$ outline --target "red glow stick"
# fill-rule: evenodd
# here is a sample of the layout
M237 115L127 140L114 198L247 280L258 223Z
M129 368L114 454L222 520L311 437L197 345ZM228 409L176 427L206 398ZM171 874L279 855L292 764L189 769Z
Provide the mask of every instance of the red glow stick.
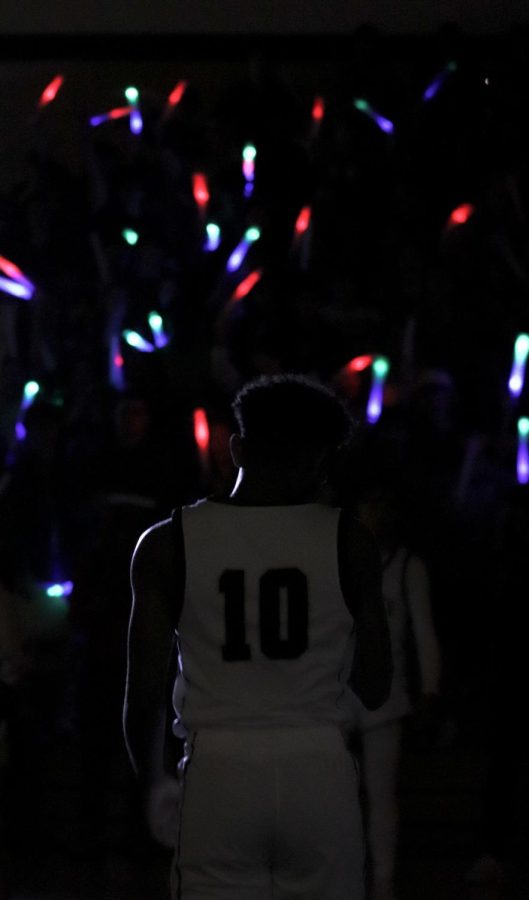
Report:
M27 285L31 284L27 278L21 270L16 264L4 257L0 255L0 268L9 278Z
M174 107L179 104L188 85L188 80L180 80L177 84L168 97L167 102L169 106Z
M447 227L450 228L458 225L465 224L474 213L476 208L470 203L464 203L452 211L447 222Z
M210 438L210 433L209 426L206 414L204 408L196 408L193 413L193 420L195 441L202 457L206 454L209 448Z
M245 297L261 279L262 275L262 270L258 269L251 273L244 279L240 283L232 295L232 300L237 301Z
M193 173L192 179L193 185L193 195L198 207L204 212L209 201L210 197L206 176L202 173Z
M325 112L325 106L324 99L318 95L314 100L312 111L312 119L320 123L324 116Z
M61 75L57 75L44 90L40 97L38 105L42 108L54 100L64 81L64 77Z
M304 206L301 210L296 220L295 227L295 234L300 235L306 232L310 224L311 216L311 206Z
M364 370L370 366L373 362L374 358L372 355L367 354L361 355L354 358L345 366L346 370L350 372L360 372Z

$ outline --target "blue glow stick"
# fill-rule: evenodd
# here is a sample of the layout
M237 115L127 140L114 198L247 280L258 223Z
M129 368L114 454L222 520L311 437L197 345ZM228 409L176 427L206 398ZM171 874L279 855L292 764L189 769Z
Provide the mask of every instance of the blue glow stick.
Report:
M28 283L22 283L0 276L0 290L12 296L20 299L29 300L32 298L35 290L34 286Z
M390 134L394 132L394 124L371 107L371 106L366 100L360 99L355 99L353 102L356 109L363 112L371 118L383 132Z
M234 250L228 259L226 267L228 272L236 272L241 265L250 247L260 236L260 230L256 227L251 227L246 231L242 240Z
M426 102L427 102L435 97L444 84L449 74L457 70L457 64L454 62L450 62L434 79L431 83L425 90L421 98Z
M143 129L143 121L141 113L138 107L134 106L131 110L130 117L130 130L135 136L141 133Z
M372 367L372 384L367 406L366 416L369 424L375 424L380 417L383 406L384 384L390 369L389 361L385 357L379 356L374 361Z
M148 317L148 321L153 334L156 348L161 349L169 343L169 338L165 333L163 327L163 321L162 316L155 312L151 312Z
M208 252L213 252L217 250L220 244L221 238L221 231L219 226L214 223L207 223L206 228L207 239L203 249Z
M25 384L23 394L23 398L21 408L24 411L28 409L31 406L40 390L39 384L35 381L30 381Z
M513 397L520 397L524 386L526 365L529 354L529 334L522 333L518 335L515 342L513 360L508 386L510 392Z
M527 484L529 481L529 452L528 448L529 432L529 417L521 417L518 421L518 440L517 463L517 479L519 484Z
M130 330L125 330L123 333L123 337L128 345L141 352L153 352L155 349L154 345L144 339L141 335L134 331Z

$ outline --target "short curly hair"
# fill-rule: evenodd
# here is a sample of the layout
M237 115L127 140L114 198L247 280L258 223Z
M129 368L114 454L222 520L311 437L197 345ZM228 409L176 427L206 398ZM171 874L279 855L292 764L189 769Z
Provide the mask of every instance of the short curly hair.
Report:
M300 452L313 454L336 450L349 439L351 432L351 419L344 405L330 389L319 382L299 374L290 373L276 376L262 376L245 384L235 397L232 407L243 440L252 453L299 455Z

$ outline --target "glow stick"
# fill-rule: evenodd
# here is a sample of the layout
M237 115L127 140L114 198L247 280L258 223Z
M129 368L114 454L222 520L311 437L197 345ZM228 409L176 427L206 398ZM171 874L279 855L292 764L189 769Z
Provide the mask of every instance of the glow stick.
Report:
M309 227L311 220L311 206L306 206L301 209L296 220L295 227L295 235L301 235L306 232Z
M457 64L454 62L450 62L434 79L431 83L425 90L421 98L426 102L427 102L435 97L444 84L449 74L457 70Z
M365 99L355 99L353 102L355 108L369 116L384 133L391 134L394 130L394 124L388 119L384 117L372 108L370 104Z
M214 223L207 223L206 228L207 240L204 246L204 250L208 252L213 252L217 250L220 244L221 236L220 227Z
M64 77L61 75L57 75L44 90L39 99L38 106L41 108L52 102L55 98L64 81Z
M253 191L255 176L255 159L257 151L254 145L248 144L243 148L242 156L243 160L242 168L245 181L245 186L244 193L246 197L250 197Z
M180 80L177 84L168 97L167 102L168 105L173 108L179 104L188 85L188 80Z
M373 362L374 358L372 355L367 354L365 355L361 355L354 358L346 365L346 369L351 372L359 372L364 370L370 366Z
M529 417L521 417L518 421L518 439L517 462L517 479L519 484L527 484L529 481L529 452L528 448L529 432Z
M20 299L29 300L32 298L35 290L34 286L29 284L19 282L0 276L0 290L12 296Z
M35 398L39 392L40 388L39 384L35 381L30 381L26 383L24 388L21 409L23 411L27 410L33 403Z
M197 447L202 455L206 453L209 449L210 439L210 432L209 425L205 411L203 408L196 408L193 413L193 418L194 436Z
M236 301L245 297L261 279L262 275L262 270L258 269L251 273L244 279L240 283L232 295L232 300Z
M120 338L118 334L113 334L110 341L109 354L109 377L111 385L118 391L122 391L125 387L124 372L124 359L120 350Z
M132 106L137 103L139 99L139 92L137 88L131 86L126 88L124 93L127 100Z
M163 326L163 320L160 314L154 312L150 312L148 318L148 322L153 334L156 348L161 348L165 346L169 343L169 337L165 334Z
M313 103L312 112L312 117L313 121L318 122L322 122L325 112L325 106L324 99L320 96L316 96Z
M43 585L46 595L51 598L62 598L67 597L72 593L74 585L72 581L68 581L61 583L47 583Z
M122 236L128 245L132 246L136 245L139 239L139 235L134 229L125 228L122 232Z
M455 226L465 224L474 213L476 208L470 203L464 203L452 211L447 222L447 228L451 228Z
M3 256L0 256L0 268L9 278L26 285L34 289L34 286L17 265Z
M380 417L382 411L383 403L384 384L390 369L389 361L385 357L379 356L374 361L372 367L372 384L367 406L367 419L370 424L375 424Z
M508 386L510 392L513 397L519 397L522 392L524 384L527 359L529 355L529 334L521 333L515 340L513 360Z
M141 113L138 107L135 106L131 108L130 117L130 130L135 136L141 133L143 129L143 121Z
M89 120L92 127L96 127L108 121L119 119L131 114L132 108L130 105L125 107L116 108L106 113L93 117Z
M234 250L228 259L226 267L228 272L234 272L240 267L252 243L259 239L260 235L260 230L256 227L251 227L246 231L242 240Z
M17 421L15 427L15 433L17 441L21 442L25 440L27 436L27 431L25 426L22 421Z
M154 345L144 339L141 335L134 331L130 330L123 331L123 336L128 345L141 352L149 353L154 351L155 349Z
M194 199L201 212L205 212L208 203L210 199L210 195L206 176L202 173L197 172L192 174L192 186Z

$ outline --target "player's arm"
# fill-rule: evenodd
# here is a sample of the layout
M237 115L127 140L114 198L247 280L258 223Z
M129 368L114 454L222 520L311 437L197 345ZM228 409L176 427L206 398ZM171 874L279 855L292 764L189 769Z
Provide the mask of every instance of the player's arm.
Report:
M356 638L355 651L350 683L353 689L365 707L371 710L379 708L389 696L393 671L389 628L382 596L382 566L379 550L370 532L357 520L346 511L342 511L339 534L339 552L340 578L345 600L354 618Z
M132 609L129 623L126 688L123 720L126 745L131 762L142 784L147 785L152 777L153 752L166 711L167 682L174 634L177 626L178 594L179 587L176 576L175 555L171 519L154 526L142 535L134 552L131 565Z
M440 695L441 669L441 654L433 617L431 598L430 582L427 569L423 561L419 557L412 555L409 560L406 571L406 596L413 636L416 648L419 665L421 681L421 693L426 696L436 696Z

